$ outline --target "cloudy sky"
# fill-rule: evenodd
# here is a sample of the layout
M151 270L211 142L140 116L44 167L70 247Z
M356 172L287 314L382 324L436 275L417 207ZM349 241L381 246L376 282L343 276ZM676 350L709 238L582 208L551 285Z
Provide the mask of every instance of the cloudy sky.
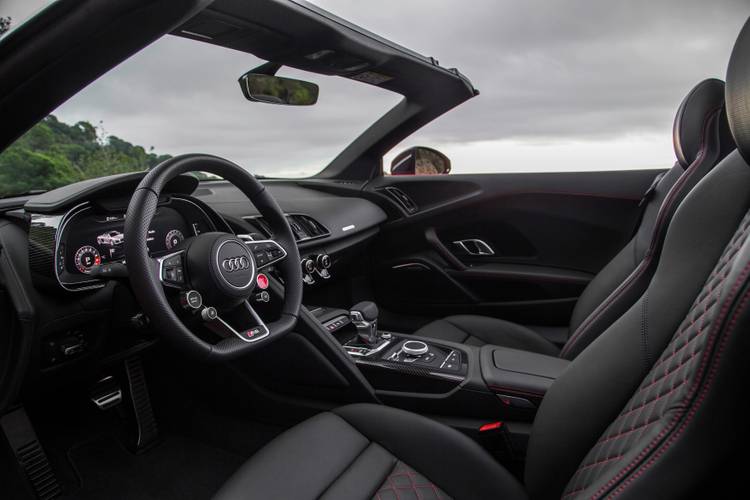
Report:
M444 67L458 67L482 93L413 135L386 157L387 162L401 148L416 144L436 147L452 157L454 172L490 172L662 168L672 165L671 120L681 99L700 79L724 76L732 44L750 10L748 0L563 0L380 0L374 3L345 0L316 0L321 7L422 54L436 57ZM269 175L304 175L320 170L340 150L399 99L398 95L343 79L286 71L282 74L312 79L322 85L319 104L310 108L276 107L245 102L236 82L238 76L261 62L250 55L167 36L116 68L58 109L56 115L68 123L84 119L101 125L106 132L163 153L208 152L229 157L257 173ZM30 0L0 0L0 15L14 12L19 19Z

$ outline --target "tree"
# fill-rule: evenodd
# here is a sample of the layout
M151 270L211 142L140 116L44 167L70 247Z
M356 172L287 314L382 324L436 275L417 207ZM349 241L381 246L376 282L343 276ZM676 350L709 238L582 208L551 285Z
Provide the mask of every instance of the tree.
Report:
M0 17L0 35L4 34L6 32L10 29L12 19L10 18L12 17Z
M85 121L70 125L60 121L53 115L49 115L26 133L0 154L0 197L32 190L48 190L85 179L113 174L146 170L169 158L169 155L156 155L151 147L148 152L143 147L114 136L99 137L97 127Z

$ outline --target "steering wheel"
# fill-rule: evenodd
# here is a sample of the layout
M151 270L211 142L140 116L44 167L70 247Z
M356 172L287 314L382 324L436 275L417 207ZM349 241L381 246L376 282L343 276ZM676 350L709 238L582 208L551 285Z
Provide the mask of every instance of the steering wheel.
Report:
M139 303L159 333L190 355L214 361L233 359L289 332L295 326L301 305L303 289L299 252L293 234L281 209L268 191L252 174L228 160L211 155L192 154L178 156L165 161L148 172L137 187L129 203L125 224L125 253L131 284ZM258 241L223 232L209 232L188 238L167 255L156 258L151 256L147 245L149 228L158 206L161 192L168 181L181 174L193 171L204 171L220 176L241 190L266 220L273 234L273 240ZM279 319L266 324L254 310L249 300L255 288L259 269L270 265L276 266L284 283L284 296ZM179 290L182 307L192 312L193 321L201 321L221 339L214 343L192 331L179 317L167 297L165 289ZM255 257L256 253L264 256L260 267Z

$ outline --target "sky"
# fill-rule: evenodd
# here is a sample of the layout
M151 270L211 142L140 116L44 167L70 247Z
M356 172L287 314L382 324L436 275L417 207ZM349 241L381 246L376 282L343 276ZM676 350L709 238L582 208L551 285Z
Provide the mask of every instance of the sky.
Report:
M444 67L458 67L482 93L424 127L385 156L386 163L406 146L419 145L434 147L450 156L454 173L665 168L674 163L670 132L674 113L685 94L700 80L710 77L723 78L734 39L750 13L748 0L565 0L380 0L376 3L347 0L315 0L316 5L422 54L437 58ZM55 111L66 122L85 120L101 125L104 131L163 153L206 152L228 157L256 173L268 175L311 175L325 166L347 144L401 98L389 92L341 78L312 75L284 68L280 75L310 79L322 86L318 105L307 108L276 107L244 101L236 82L242 73L263 62L250 55L175 37L165 37L108 73ZM23 19L34 0L0 0L0 14Z

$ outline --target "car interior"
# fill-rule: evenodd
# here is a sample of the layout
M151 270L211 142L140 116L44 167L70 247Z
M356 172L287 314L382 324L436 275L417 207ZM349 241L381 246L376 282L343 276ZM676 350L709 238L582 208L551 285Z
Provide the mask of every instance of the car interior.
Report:
M252 167L200 151L171 157L144 171L118 173L0 199L0 497L11 499L389 499L706 498L744 491L747 396L746 355L750 353L750 212L750 20L738 35L724 77L696 81L675 112L672 137L675 165L665 169L450 175L451 159L433 148L411 147L384 167L383 156L411 134L480 93L466 75L301 0L57 0L0 41L0 151L82 89L162 37L175 37L253 55L267 62L238 78L247 106L313 106L326 87L275 75L283 67L340 78L398 94L399 100L313 177L290 179L255 177Z

